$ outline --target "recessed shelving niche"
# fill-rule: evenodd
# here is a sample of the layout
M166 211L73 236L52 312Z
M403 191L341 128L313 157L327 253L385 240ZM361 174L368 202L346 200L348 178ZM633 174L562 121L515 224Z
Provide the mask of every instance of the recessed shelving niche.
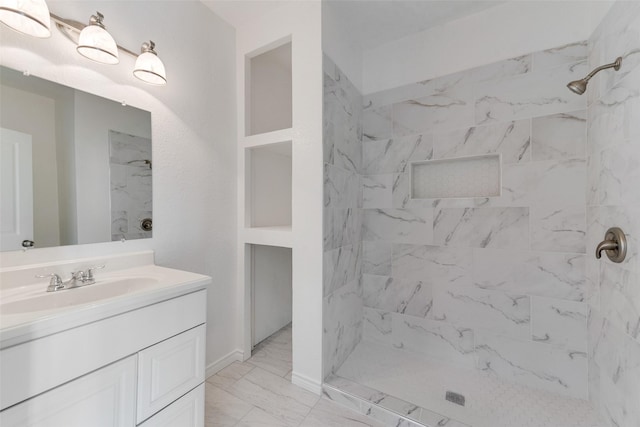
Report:
M416 162L411 164L411 198L416 199L460 198L491 197L500 196L501 186L501 167L500 155L488 155Z
M248 136L271 132L292 127L292 45L290 41L265 51L261 50L247 56L246 69L245 135Z
M246 182L246 201L247 211L246 226L251 228L266 227L277 228L281 230L291 227L292 219L292 146L291 141L283 142L249 148L245 150L245 169L247 173Z

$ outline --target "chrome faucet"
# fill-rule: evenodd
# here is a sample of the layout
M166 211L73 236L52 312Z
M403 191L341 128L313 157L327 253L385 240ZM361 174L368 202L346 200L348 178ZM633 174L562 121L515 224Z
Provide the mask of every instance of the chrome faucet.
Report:
M35 278L45 278L50 277L49 285L47 288L47 292L53 292L75 288L93 284L95 283L94 270L105 268L105 264L100 266L95 266L91 267L86 270L79 270L71 273L71 278L67 281L63 281L59 275L55 273L44 275L36 275Z

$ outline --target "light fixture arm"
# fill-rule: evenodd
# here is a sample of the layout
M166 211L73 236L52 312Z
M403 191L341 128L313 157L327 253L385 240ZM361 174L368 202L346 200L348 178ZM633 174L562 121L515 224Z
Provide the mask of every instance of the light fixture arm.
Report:
M613 63L603 65L598 67L589 73L583 80L587 82L594 76L599 72L606 69L613 68L617 71L621 68L622 57L618 57Z

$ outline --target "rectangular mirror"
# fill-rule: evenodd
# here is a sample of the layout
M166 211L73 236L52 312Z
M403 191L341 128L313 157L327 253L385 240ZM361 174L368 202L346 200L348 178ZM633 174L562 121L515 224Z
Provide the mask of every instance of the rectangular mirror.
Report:
M19 250L33 242L36 248L147 238L152 237L152 166L151 113L39 78L0 66L0 251Z

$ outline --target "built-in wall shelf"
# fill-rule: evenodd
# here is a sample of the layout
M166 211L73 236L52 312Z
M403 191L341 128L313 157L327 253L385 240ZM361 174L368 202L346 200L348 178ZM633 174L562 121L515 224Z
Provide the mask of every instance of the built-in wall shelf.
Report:
M244 228L242 234L242 240L248 244L255 244L267 246L271 246L291 248L293 247L293 235L291 226L270 226L268 227L256 227Z
M282 142L292 141L293 132L291 128L284 129L255 135L247 136L243 138L245 148L249 148L267 146L275 144L284 143Z
M251 356L254 344L291 321L304 334L292 341L294 359L291 381L317 394L321 392L322 360L316 356L322 353L322 315L318 312L322 299L322 198L323 168L305 167L314 164L322 165L323 148L317 142L322 140L322 84L306 85L307 81L322 82L322 56L320 31L321 9L317 3L313 8L299 8L290 2L236 29L237 137L237 278L241 308L242 351L246 360ZM292 310L293 295L300 310ZM291 226L303 222L305 227Z
M246 207L245 226L250 228L259 227L290 227L292 223L292 145L291 140L248 148L244 150L245 159L246 187Z
M292 127L292 45L291 41L282 40L282 45L264 47L246 56L245 71L246 106L245 117L245 135L255 135Z

